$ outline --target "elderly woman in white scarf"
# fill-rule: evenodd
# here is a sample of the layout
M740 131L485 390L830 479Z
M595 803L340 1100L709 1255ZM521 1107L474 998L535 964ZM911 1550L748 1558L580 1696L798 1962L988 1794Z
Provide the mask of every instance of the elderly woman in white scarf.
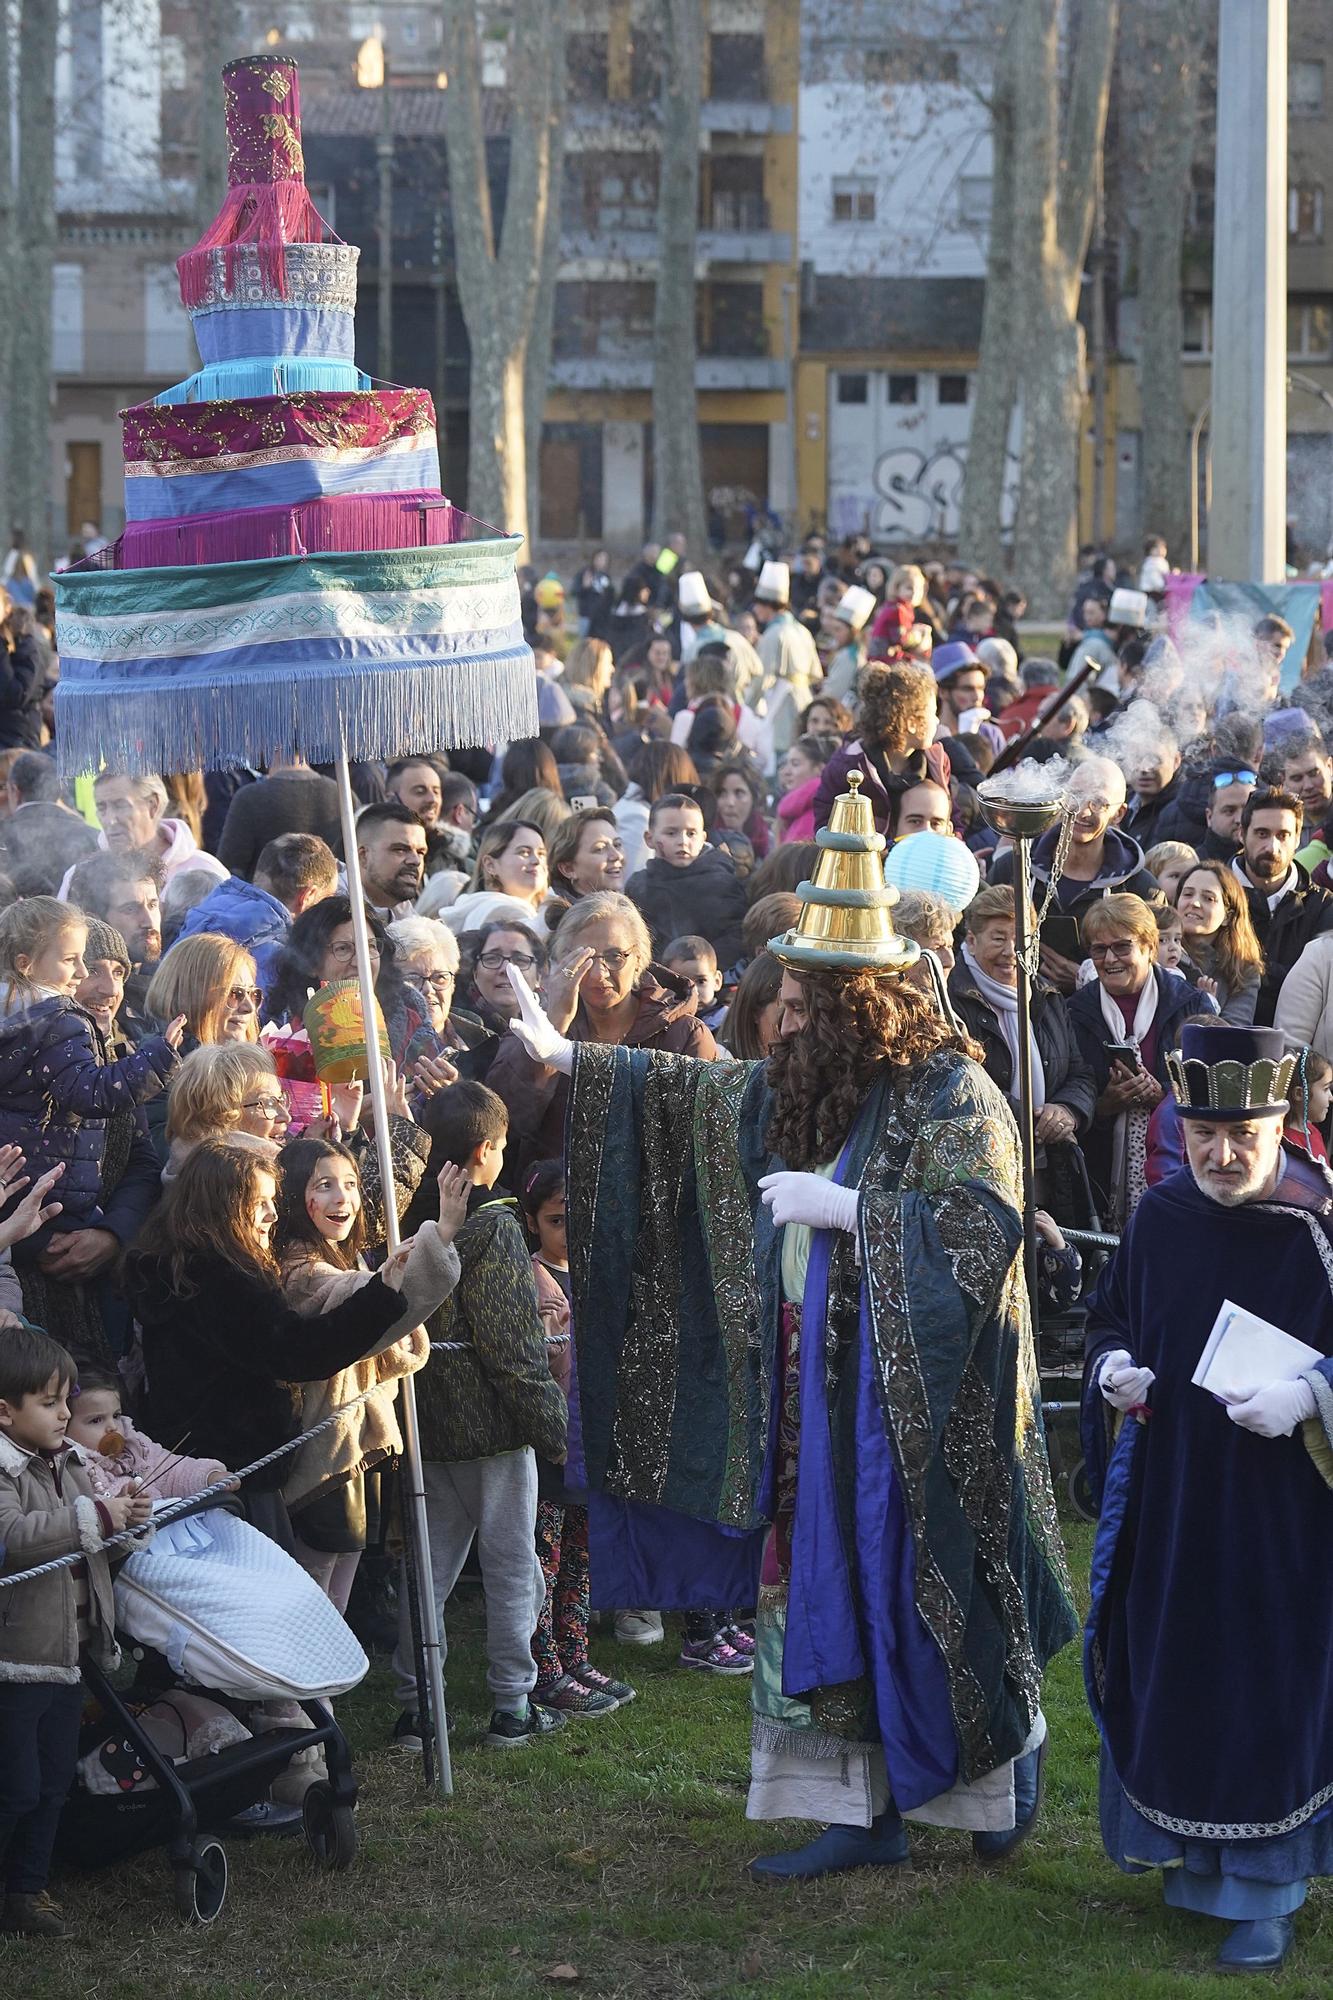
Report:
M1016 1106L1019 1095L1017 984L1014 891L1007 885L983 889L968 905L964 943L949 980L949 999L968 1032L982 1045L987 1073ZM1030 1038L1040 1197L1045 1148L1077 1141L1092 1123L1096 1094L1092 1076L1078 1049L1061 995L1039 981L1033 993Z
M1177 973L1155 964L1159 933L1151 908L1136 894L1111 894L1092 904L1082 919L1083 941L1097 977L1071 996L1066 1006L1082 1056L1092 1073L1096 1091L1095 1119L1083 1145L1090 1174L1102 1197L1102 1212L1112 1227L1123 1228L1143 1194L1148 1123L1167 1088L1165 1058L1178 1041L1181 1024L1190 1017L1217 1014L1216 1004Z

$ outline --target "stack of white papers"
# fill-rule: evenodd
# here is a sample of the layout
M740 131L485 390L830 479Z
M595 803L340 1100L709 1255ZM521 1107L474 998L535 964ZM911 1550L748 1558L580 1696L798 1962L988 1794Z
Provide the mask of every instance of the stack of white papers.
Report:
M1274 1381L1297 1378L1325 1356L1317 1350L1252 1312L1229 1301L1223 1301L1191 1381L1227 1403L1244 1399Z

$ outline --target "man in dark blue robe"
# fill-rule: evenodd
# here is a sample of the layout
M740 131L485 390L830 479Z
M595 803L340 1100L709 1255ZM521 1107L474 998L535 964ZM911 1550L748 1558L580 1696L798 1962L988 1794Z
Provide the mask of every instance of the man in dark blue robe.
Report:
M1107 1852L1126 1873L1161 1868L1167 1902L1231 1922L1218 1966L1241 1973L1282 1963L1310 1877L1333 1872L1333 1357L1221 1401L1191 1380L1224 1301L1250 1310L1329 1358L1333 1356L1333 1176L1281 1136L1292 1063L1277 1032L1187 1023L1172 1071L1188 1164L1145 1194L1090 1304L1084 1427L1094 1473L1106 1466L1084 1655L1089 1696L1102 1736L1101 1822Z

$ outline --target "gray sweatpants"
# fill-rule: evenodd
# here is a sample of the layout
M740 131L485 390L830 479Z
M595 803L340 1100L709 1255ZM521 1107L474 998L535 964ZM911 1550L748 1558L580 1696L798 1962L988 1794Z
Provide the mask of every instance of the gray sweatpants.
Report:
M448 1650L441 1614L476 1535L483 1582L486 1622L487 1681L496 1707L519 1710L537 1680L530 1643L546 1598L545 1580L535 1548L537 1469L533 1450L527 1448L482 1459L448 1463L426 1460L423 1468L430 1541L434 1606L443 1657ZM393 1660L398 1699L403 1708L416 1710L417 1690L406 1579L400 1576L398 1645Z

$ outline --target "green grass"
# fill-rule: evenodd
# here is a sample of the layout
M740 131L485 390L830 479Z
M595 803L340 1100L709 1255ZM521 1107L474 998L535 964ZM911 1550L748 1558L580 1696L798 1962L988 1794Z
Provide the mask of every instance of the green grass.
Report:
M299 1841L230 1842L231 1889L226 1909L211 1930L184 1931L171 1914L169 1878L159 1854L56 1885L80 1935L66 1946L0 1945L0 1984L26 2000L174 2000L266 2000L289 1993L338 2000L520 1999L563 1992L621 2000L848 2000L855 1995L960 1996L981 2000L1176 2000L1193 1995L1274 1991L1273 1980L1220 1983L1208 1970L1221 1927L1162 1908L1156 1878L1124 1878L1103 1857L1095 1817L1095 1743L1073 1647L1051 1669L1045 1699L1054 1737L1041 1829L1006 1869L978 1870L964 1835L915 1832L912 1873L859 1875L788 1891L749 1884L743 1863L761 1848L796 1843L796 1829L747 1826L748 1696L745 1684L713 1684L673 1669L674 1648L596 1650L640 1688L635 1705L601 1722L570 1725L546 1745L498 1756L478 1744L485 1709L476 1595L450 1609L456 1796L448 1805L422 1795L417 1761L381 1748L394 1708L381 1670L339 1706L362 1772L361 1858L348 1875L317 1875ZM1303 1914L1283 1996L1333 1992L1333 1933L1327 1897L1317 1890ZM1077 1526L1069 1534L1076 1575L1086 1574L1090 1532ZM577 1983L550 1976L558 1966L575 1968Z

